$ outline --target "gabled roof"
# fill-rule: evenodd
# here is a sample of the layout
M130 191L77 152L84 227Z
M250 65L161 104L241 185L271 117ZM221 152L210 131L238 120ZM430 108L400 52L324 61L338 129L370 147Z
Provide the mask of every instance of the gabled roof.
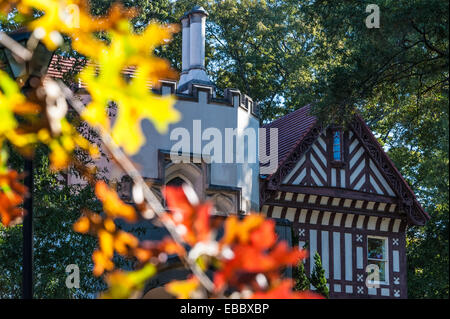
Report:
M289 172L292 168L294 162L298 161L299 154L306 153L323 130L316 118L310 114L311 106L307 105L282 117L262 127L267 128L278 128L278 168L274 173L268 176L262 181L261 192L263 192L267 189L276 189L283 179ZM406 213L409 224L422 225L431 217L424 210L418 201L413 191L409 185L380 145L370 129L360 115L356 115L350 127L358 137L363 145L376 163L398 197L399 203ZM266 150L269 150L269 129L266 132Z
M316 123L317 121L315 117L310 115L310 105L307 105L282 117L262 127L266 129L266 150L269 150L270 134L270 128L278 128L278 155L277 162L280 167L286 158Z

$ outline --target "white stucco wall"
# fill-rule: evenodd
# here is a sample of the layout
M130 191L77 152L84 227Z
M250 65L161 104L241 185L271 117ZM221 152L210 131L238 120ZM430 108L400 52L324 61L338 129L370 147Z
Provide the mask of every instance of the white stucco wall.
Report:
M174 107L181 112L182 118L178 123L170 125L167 134L161 135L154 128L152 124L147 121L143 122L142 127L147 140L146 146L142 147L139 153L133 157L134 161L140 165L143 176L149 178L159 178L158 173L158 150L170 151L175 144L181 140L180 136L175 140L170 140L170 133L176 128L185 128L190 134L190 149L184 150L197 156L211 140L200 140L201 147L194 148L194 138L202 138L194 136L194 120L199 120L201 131L201 135L207 128L217 128L222 134L222 163L212 162L210 168L210 184L221 186L237 187L241 188L242 196L241 208L246 211L250 210L251 206L256 210L259 203L259 195L258 174L259 170L258 157L258 136L259 120L251 114L249 110L239 107L239 95L234 96L234 106L212 102L208 103L208 92L198 91L198 101L179 99ZM226 147L225 138L227 129L238 129L237 140L244 140L245 156L245 163L236 163L236 156L238 141L234 138L234 146L233 163L225 163ZM256 139L253 143L252 153L256 153L254 163L248 163L248 140L242 135L245 128L252 128ZM163 87L163 93L170 90Z
M148 120L144 120L141 124L147 142L132 159L138 166L144 178L159 179L164 179L164 176L159 176L158 157L159 151L171 151L173 146L180 141L180 136L171 141L170 136L172 131L184 127L191 137L188 144L190 148L184 151L200 158L204 146L212 141L208 139L202 140L202 135L207 128L216 128L221 134L221 163L211 162L210 167L210 177L209 184L216 186L223 186L241 189L242 200L240 206L243 211L258 210L259 200L259 188L258 137L259 120L251 113L251 109L247 110L238 105L245 106L245 96L236 91L233 96L233 107L224 100L220 103L213 100L208 102L208 92L198 90L198 102L193 95L179 94L175 107L181 114L181 120L177 123L170 125L167 134L159 134ZM109 169L108 177L121 180L117 170L113 170L112 163L103 158L96 162L99 168L105 168ZM233 140L233 149L226 147L226 129L232 130L237 129L236 136ZM240 146L239 141L244 144L244 162L238 163L237 153ZM256 139L249 146L249 141L245 134L247 128L253 129L249 136ZM162 86L162 94L170 94L171 86ZM194 121L197 121L195 125L200 128L200 134L196 137L194 132ZM72 176L69 182L74 184L83 182ZM87 104L90 99L89 95L82 95L82 101ZM249 163L249 151L254 157L255 162ZM232 157L232 163L224 162L227 155ZM194 138L200 141L200 144L194 147ZM114 122L114 112L112 112L112 122Z

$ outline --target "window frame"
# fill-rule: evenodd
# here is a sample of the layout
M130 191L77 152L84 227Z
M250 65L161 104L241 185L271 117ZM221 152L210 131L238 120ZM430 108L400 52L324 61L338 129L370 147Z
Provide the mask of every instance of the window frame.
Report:
M331 139L330 137L329 147L330 151L328 152L331 166L335 168L342 168L346 166L346 164L344 156L344 135L343 128L338 126L330 128ZM334 134L339 131L340 137L339 135L340 143L340 160L335 160L334 157Z
M367 237L367 241L366 245L367 249L366 259L367 261L367 265L368 265L372 264L369 262L373 261L382 262L386 263L384 268L385 272L384 274L385 276L384 281L374 281L373 284L384 285L389 285L389 263L390 265L389 256L389 241L388 243L389 238L388 237L378 236L368 235ZM369 258L369 239L374 239L383 240L384 244L384 259Z

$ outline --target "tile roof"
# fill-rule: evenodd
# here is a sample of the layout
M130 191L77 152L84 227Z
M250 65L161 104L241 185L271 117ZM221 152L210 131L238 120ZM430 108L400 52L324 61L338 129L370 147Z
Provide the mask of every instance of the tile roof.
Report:
M317 119L310 114L310 106L309 104L280 118L262 127L267 129L266 132L266 154L270 152L269 144L270 138L270 129L274 128L278 130L278 139L277 143L278 147L278 167L281 166L291 152L301 141L304 137L316 123ZM274 160L274 154L269 155L270 160Z
M72 57L66 57L59 55L54 55L50 63L49 67L47 71L47 75L53 78L57 78L58 79L62 78L64 74L72 71L76 73L82 70L83 64L82 60L75 66L77 59Z
M72 72L75 74L79 73L85 65L84 65L84 59L78 59L79 63L76 63L77 59L73 57L67 57L60 55L54 54L50 63L46 75L52 78L57 79L63 79L64 75ZM134 73L134 67L129 67L123 70L124 75L132 77ZM0 61L0 69L4 69L7 67L3 61ZM84 87L83 83L79 83L80 87ZM86 65L90 65L92 63L88 61Z
M282 166L284 162L288 157L302 141L311 129L315 126L317 119L310 114L310 104L303 107L280 118L262 127L267 128L278 128L278 169ZM412 198L415 206L419 213L423 214L426 220L431 218L423 208L408 183L378 142L371 130L360 115L357 115L357 120L360 121L368 135L373 139L373 143L376 145L383 157L393 169L393 173L398 176L399 180L405 187L407 192ZM269 129L266 132L266 154L270 152L269 145ZM273 160L273 156L270 154L268 159ZM268 180L272 179L273 174L266 179Z

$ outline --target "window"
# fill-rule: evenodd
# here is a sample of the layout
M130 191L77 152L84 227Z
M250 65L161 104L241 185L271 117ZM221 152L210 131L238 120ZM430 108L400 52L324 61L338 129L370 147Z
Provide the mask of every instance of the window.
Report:
M342 161L342 149L341 145L342 141L341 136L341 132L339 131L334 131L333 134L333 161Z
M387 239L382 237L368 237L367 241L368 265L372 264L377 266L379 270L379 283L388 283L388 257Z
M177 186L179 187L186 183L183 179L179 177L176 177L172 179L167 183L165 184L168 186Z

